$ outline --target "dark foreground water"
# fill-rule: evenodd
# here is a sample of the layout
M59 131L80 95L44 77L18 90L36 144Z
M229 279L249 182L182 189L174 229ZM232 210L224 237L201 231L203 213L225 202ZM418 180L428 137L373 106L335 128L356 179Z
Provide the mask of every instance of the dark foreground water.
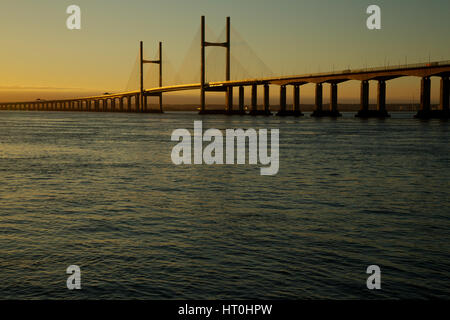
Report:
M439 121L422 122L412 119L412 114L393 114L393 119L362 121L348 114L339 120L303 118L200 116L187 113L157 115L51 112L0 112L0 299L45 298L67 299L88 298L202 299L279 298L287 299L420 298L448 298L450 293L450 168L449 151L450 123ZM280 170L277 176L261 176L258 166L173 166L170 155L174 142L169 141L172 131L178 128L192 129L195 119L203 119L205 128L280 128ZM66 268L71 264L80 265L82 274L82 291L69 291L66 287ZM366 289L366 268L373 264L380 265L382 273L382 290L375 292Z

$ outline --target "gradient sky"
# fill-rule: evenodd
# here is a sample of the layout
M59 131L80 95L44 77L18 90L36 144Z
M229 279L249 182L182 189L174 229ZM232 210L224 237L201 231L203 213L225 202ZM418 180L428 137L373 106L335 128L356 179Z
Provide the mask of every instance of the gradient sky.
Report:
M450 0L399 0L379 1L349 0L189 0L70 0L0 0L0 71L0 100L19 99L26 91L46 96L70 92L115 92L124 91L136 59L139 40L144 40L149 56L154 56L158 41L163 41L165 51L175 68L181 64L199 27L201 14L206 16L208 26L218 34L223 29L226 16L231 16L233 26L276 75L298 74L370 66L383 66L386 60L390 65L435 60L450 60L450 43L448 39L450 28ZM394 80L388 90L388 99L418 100L419 79L407 78ZM382 30L372 32L366 28L366 8L371 4L378 4L382 10ZM72 4L80 5L82 12L82 29L70 31L66 27L66 8ZM358 97L357 83L350 83L343 88L344 98ZM435 101L438 91L437 80L433 80L433 96Z

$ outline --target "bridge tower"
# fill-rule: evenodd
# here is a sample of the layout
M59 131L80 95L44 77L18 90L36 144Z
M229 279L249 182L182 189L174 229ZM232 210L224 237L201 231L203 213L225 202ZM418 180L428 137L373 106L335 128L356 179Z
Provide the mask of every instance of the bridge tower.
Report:
M200 114L206 114L205 91L226 91L226 99L227 113L232 112L233 104L233 86L225 87L209 88L206 83L206 63L205 48L209 46L213 46L222 47L226 48L226 81L230 81L231 70L230 65L231 54L230 37L230 27L231 29L230 17L226 17L226 42L221 43L217 43L207 42L205 38L205 16L201 16L201 85L200 108Z
M144 57L143 43L144 42L140 41L140 106L139 111L142 112L163 113L162 92L158 93L150 94L145 93L144 84L144 72L143 70L144 64L159 64L159 87L162 87L162 42L159 42L159 60L145 60ZM147 96L155 96L159 97L159 110L147 110Z

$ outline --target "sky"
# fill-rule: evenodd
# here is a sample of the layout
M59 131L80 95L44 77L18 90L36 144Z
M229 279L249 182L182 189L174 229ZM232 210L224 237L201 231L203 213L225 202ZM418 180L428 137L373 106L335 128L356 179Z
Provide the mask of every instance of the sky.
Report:
M155 57L158 42L163 40L164 52L176 70L180 67L199 28L201 15L205 15L208 27L218 35L223 30L226 16L230 16L232 25L275 75L288 75L377 66L433 61L450 60L450 42L447 35L450 30L450 0L392 0L386 1L344 0L177 0L15 0L0 0L0 101L45 98L96 93L124 91L136 62L139 40L144 41L147 55ZM420 80L416 78L403 78L389 81L387 98L396 101L418 101ZM68 30L66 26L66 8L73 4L81 6L81 30ZM380 5L382 30L367 30L367 7L372 4ZM359 97L359 84L352 81L341 86L340 97L343 101L357 101ZM439 83L437 78L432 81L433 101L437 100ZM312 99L312 85L304 91L308 99Z

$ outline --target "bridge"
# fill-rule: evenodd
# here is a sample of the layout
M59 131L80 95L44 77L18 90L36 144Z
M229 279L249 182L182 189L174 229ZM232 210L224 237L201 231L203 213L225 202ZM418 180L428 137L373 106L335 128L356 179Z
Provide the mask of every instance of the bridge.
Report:
M163 113L163 93L187 90L200 90L200 114L247 114L244 104L245 87L251 89L251 103L249 115L271 115L270 101L270 86L279 86L279 107L278 116L302 116L300 97L300 86L307 84L315 84L315 109L311 116L318 117L341 117L338 106L338 85L344 82L352 80L360 81L360 109L355 117L368 118L385 118L389 116L386 106L386 89L388 81L394 79L402 77L417 77L421 79L420 96L420 109L415 117L424 119L435 118L449 118L450 114L449 106L450 90L450 61L433 62L385 67L320 73L255 79L230 80L230 60L231 52L230 29L230 17L226 21L226 41L214 43L205 40L205 16L201 17L201 54L200 83L167 86L163 86L162 71L162 43L159 43L159 60L144 60L143 45L141 40L139 61L140 71L140 90L111 94L70 99L48 100L40 100L20 102L10 102L0 103L0 110L76 111ZM226 49L226 70L225 81L211 82L206 82L206 63L205 49L209 46L222 47ZM144 89L143 76L143 64L159 64L159 87L148 89ZM205 101L206 92L225 92L226 102L223 110L208 110ZM440 77L440 104L438 110L431 110L431 77ZM369 81L377 81L377 106L375 110L369 109ZM330 102L328 110L323 108L323 93L324 85L329 85L330 95ZM258 86L263 88L263 110L258 109L257 98ZM152 97L159 97L159 109L149 109L148 99ZM293 103L288 109L286 100L288 86L292 87ZM239 101L236 109L233 103L233 91L238 88Z

